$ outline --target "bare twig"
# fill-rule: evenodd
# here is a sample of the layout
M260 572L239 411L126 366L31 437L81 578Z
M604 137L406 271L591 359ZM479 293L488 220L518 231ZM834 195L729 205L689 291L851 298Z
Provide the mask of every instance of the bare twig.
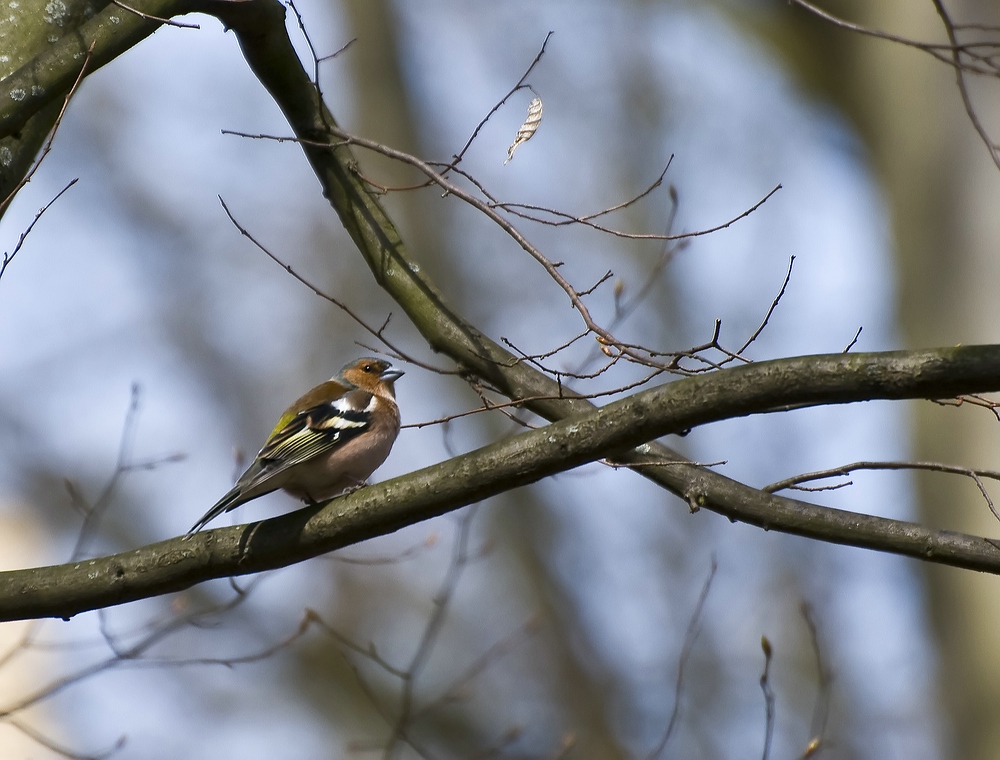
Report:
M330 560L338 563L365 566L394 565L418 556L438 543L438 536L437 532L432 532L422 541L395 555L371 557L350 557L337 553L331 555Z
M368 647L364 647L356 643L329 624L315 611L308 609L305 611L323 631L346 649L365 658L389 674L401 679L405 676L406 672L390 663L381 656L374 644L370 643ZM386 723L392 722L386 715Z
M549 40L554 33L553 31L548 31L538 52L522 76L511 90L498 102L491 109L476 127L464 146L452 159L451 167L457 166L462 160L481 130L493 115L517 92L526 87L525 81L544 55Z
M133 666L142 665L141 657L154 646L178 631L196 624L201 619L207 616L226 612L245 602L249 595L247 592L239 592L229 601L208 610L196 611L174 616L155 626L137 642L131 646L123 649L115 648L110 656L79 669L77 671L56 679L47 685L28 695L0 707L0 720L7 721L17 714L31 707L55 696L68 688L99 674L129 665Z
M255 135L225 130L226 134L261 139L272 139L280 141L294 141L304 145L328 150L339 146L356 145L413 166L451 195L474 207L505 231L519 246L540 264L549 276L569 298L572 306L580 315L589 331L593 332L604 344L617 350L628 360L649 367L684 374L693 371L680 363L683 358L693 358L704 363L705 370L718 368L722 365L697 356L699 349L683 352L656 352L642 346L621 341L594 320L580 293L559 271L560 263L549 259L497 210L497 204L480 199L446 179L445 172L436 169L440 164L429 162L372 140L352 135L339 128L330 126L329 133L343 141L337 145L296 138L283 138L264 135ZM725 228L753 212L779 189L780 185L752 207L728 222L696 234L705 234ZM700 350L715 348L724 353L729 360L740 359L738 355L718 344L717 339ZM672 361L662 362L658 357L673 357ZM655 239L664 239L664 235L649 235ZM357 174L356 164L350 169Z
M456 699L458 695L466 690L470 684L491 666L511 651L526 638L536 632L540 627L540 620L534 616L517 629L495 643L485 652L480 656L439 696L426 702L419 710L414 711L413 718L415 720L426 715L433 710Z
M863 330L863 326L858 328L856 333L848 345L844 349L843 353L847 354L857 344Z
M93 505L87 505L81 493L75 488L70 489L71 500L84 515L84 521L79 532L76 544L70 558L70 562L81 558L86 550L87 543L91 536L97 529L100 520L111 504L111 498L121 478L125 473L131 453L140 400L140 386L133 382L130 392L130 399L122 429L115 466L111 476Z
M470 181L488 201L488 205L492 208L506 211L525 220L556 227L571 225L585 226L599 232L624 239L678 241L704 236L727 228L754 212L770 199L783 186L777 185L753 205L726 221L710 228L684 233L632 233L595 223L592 220L629 206L646 196L662 183L666 168L654 183L632 198L597 212L582 216L573 215L556 209L536 205L502 201L489 192L485 186L464 170L455 168L454 171ZM427 162L430 166L441 167L443 176L450 165L435 162ZM268 138L262 135L243 135L239 133L228 132L235 135L250 137L282 140L288 138ZM395 190L419 188L426 185L416 185L404 188L391 188ZM530 214L525 211L539 212L554 218Z
M788 267L783 281L778 293L774 298L761 323L751 336L747 340L740 349L734 353L739 356L758 338L766 327L778 304L785 293L790 280L795 259L794 255L790 257Z
M995 32L995 28L983 25L957 25L953 23L941 0L931 0L943 24L948 40L947 44L927 43L872 29L839 18L805 0L790 0L795 4L834 25L853 32L917 49L954 68L957 86L966 112L975 130L986 147L995 165L1000 169L1000 146L990 138L975 109L965 79L965 73L1000 78L1000 67L997 57L1000 52L1000 42L962 43L958 38L958 31L973 30Z
M320 83L320 66L321 60L326 60L326 58L320 58L309 34L300 11L293 0L287 0L287 5L292 11L296 18L300 32L308 47L313 64L312 80L317 104L322 104L323 100L323 92ZM330 57L335 56L350 46L351 42L349 42ZM329 126L325 114L324 115L324 123ZM322 107L319 111L323 112Z
M932 0L935 8L943 23L952 49L951 54L954 63L956 82L964 107L969 119L988 151L996 167L1000 170L1000 147L991 139L977 114L965 81L965 68L962 63L961 57L962 51L958 43L955 30L950 18L941 0Z
M181 28L200 29L199 24L178 22L171 19L158 17L153 15L147 14L121 2L121 0L111 0L115 5L142 18L167 25Z
M965 394L952 399L934 399L934 403L944 406L960 406L967 404L987 409L991 412L998 421L1000 421L1000 403L976 394Z
M66 482L72 505L85 516L70 561L80 559L86 551L88 542L96 532L100 521L112 504L112 498L123 477L131 472L154 469L164 464L174 463L184 459L184 454L177 453L140 460L132 460L132 452L133 440L138 416L140 397L140 386L134 382L130 391L130 400L123 425L115 466L111 476L93 504L89 505L79 490L72 483Z
M804 756L808 757L816 751L825 741L826 730L828 725L834 676L832 671L826 663L820 643L818 628L812 608L808 603L803 603L800 608L803 617L809 630L816 665L818 682L817 693L810 729L810 738Z
M938 463L918 462L857 462L852 464L817 472L803 474L766 486L762 490L772 492L787 489L811 492L831 491L853 485L853 480L833 485L808 487L801 484L806 482L839 476L845 476L851 472L861 470L921 470L963 475L973 480L995 518L1000 522L1000 513L982 481L983 477L994 480L1000 480L1000 472L988 470L977 470L969 468Z
M761 636L761 645L765 660L764 668L760 678L760 686L764 696L765 704L765 737L762 756L762 760L768 760L772 741L775 721L775 696L770 683L770 667L772 660L772 647L767 637Z
M834 477L845 476L855 471L868 470L920 470L962 475L973 480L994 516L1000 521L1000 514L982 482L983 478L1000 481L1000 471L974 469L966 467L930 462L873 461L861 461L824 470L801 474L763 487L763 491L771 493L787 489L810 491L819 490L832 490L847 484L832 487L810 488L802 487L802 483Z
M461 577L470 559L469 546L472 522L478 509L474 505L462 513L451 561L440 588L434 599L434 609L411 661L402 678L402 687L399 712L383 756L389 760L397 755L400 740L404 737L413 716L414 689L416 681L426 664L437 641L450 604Z
M388 317L381 328L373 328L346 304L325 292L300 275L288 264L283 261L253 236L235 217L222 197L218 196L223 209L232 223L242 235L251 241L254 245L295 279L317 295L343 311L361 327L391 350L400 358L412 364L440 374L454 374L454 371L442 370L427 364L407 354L386 338L384 334L385 327L388 323Z
M737 215L722 223L710 228L689 232L668 234L654 233L632 233L595 223L591 220L633 203L647 194L662 182L662 175L653 185L632 199L591 215L579 217L553 209L525 204L494 201L492 205L496 208L502 209L527 220L550 226L580 225L592 228L596 231L620 238L634 240L653 240L676 241L699 237L726 229L755 211L771 198L782 186L778 185L771 190L761 199ZM557 218L554 220L524 213L520 209L544 212Z
M807 0L791 0L789 1L837 27L859 34L914 48L930 55L939 61L952 66L964 66L973 73L988 75L997 74L996 64L986 67L969 67L960 60L956 61L954 54L956 50L965 51L970 50L968 45L960 45L953 41L948 44L943 44L923 42L898 35L869 28L840 18L820 8ZM982 25L952 25L948 22L952 30L974 29L982 31L996 31L993 27ZM987 43L990 48L996 50L997 43ZM990 60L986 56L982 56L982 61Z
M88 50L76 79L64 98L63 104L50 132L49 136L31 168L8 195L0 204L0 218L5 213L13 199L22 188L28 184L50 151L54 140L66 112L69 102L75 94L86 72L91 59L94 48L93 43ZM77 180L73 180L70 185L74 184Z
M4 252L2 262L0 262L0 277L1 279L6 269L21 249L27 237L41 217L67 190L78 182L78 178L74 178L58 193L36 213L33 219L26 229L22 232L14 248L10 253ZM2 204L0 204L0 214L2 214Z
M348 665L354 674L360 688L378 714L387 724L392 725L393 719L389 712L382 704L378 697L364 678L356 665L348 660ZM433 756L426 747L407 731L406 727L399 727L400 739L410 746L423 760L432 760Z
M181 667L215 665L220 665L226 668L232 668L237 665L259 662L270 658L279 652L287 649L306 635L316 623L318 618L312 614L312 610L307 609L295 630L283 639L254 652L242 655L215 658L209 657L179 658L146 658L130 664L134 667L147 667L157 669L165 667Z
M3 722L13 727L43 747L70 760L106 760L123 748L126 742L126 736L121 736L109 749L96 753L81 753L75 752L57 743L37 730L22 721L14 719L8 719Z
M352 38L338 49L332 53L325 56L322 56L317 59L317 63L322 63L328 60L334 59L347 50L357 41L357 38Z
M701 629L701 620L707 600L718 566L716 561L713 557L709 573L703 585L687 628L678 663L677 675L675 682L673 706L665 732L657 745L647 756L647 760L654 760L662 754L676 727L680 714L681 697L683 693L685 669L693 651L694 646Z

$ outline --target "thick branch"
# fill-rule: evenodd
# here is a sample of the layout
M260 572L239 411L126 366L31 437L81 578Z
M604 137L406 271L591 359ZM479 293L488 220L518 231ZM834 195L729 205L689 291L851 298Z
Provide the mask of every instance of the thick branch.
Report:
M758 363L676 381L634 395L597 410L534 430L411 474L354 492L319 509L308 508L271 520L174 539L113 556L58 566L0 573L0 621L50 616L68 617L83 611L179 590L208 579L252 573L284 566L414 523L594 460L641 447L631 456L659 458L654 446L640 445L657 437L721 419L788 408L866 400L932 397L1000 390L1000 345L911 352L804 357ZM822 507L775 496L723 479L704 469L660 462L645 469L660 473L684 474L684 497L695 507L705 506L766 528L780 525L786 531L1000 574L1000 550L986 539ZM739 512L728 509L731 502L741 505Z
M0 81L0 138L16 134L36 112L49 103L61 100L73 85L92 45L93 49L87 67L91 71L104 65L158 29L162 23L153 17L165 18L190 12L193 6L186 0L137 0L128 4L150 17L145 18L112 3L105 6L91 18L70 33L64 35L19 69Z

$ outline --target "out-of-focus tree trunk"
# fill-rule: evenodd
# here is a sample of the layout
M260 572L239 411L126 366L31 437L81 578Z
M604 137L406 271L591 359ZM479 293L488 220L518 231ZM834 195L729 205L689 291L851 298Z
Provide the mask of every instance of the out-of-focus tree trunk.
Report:
M420 137L413 95L406 90L401 67L397 17L387 0L345 0L344 6L357 41L349 53L356 92L354 131L398 148L423 156L429 154ZM510 584L523 589L537 589L537 595L527 601L528 606L539 611L546 634L544 638L552 648L547 654L544 672L536 673L548 693L553 694L564 712L567 734L578 741L575 752L581 757L618 757L623 753L606 722L600 686L589 681L569 642L568 632L561 627L553 608L560 604L545 591L553 591L554 585L545 575L545 568L533 554L523 532L498 529L496 518L490 531L498 542L509 543L518 560L511 570ZM460 304L469 289L461 283L462 268L453 264L463 252L454 249L449 238L440 227L426 225L426 220L439 219L448 214L437 191L433 190L391 194L386 201L395 205L410 250L450 297ZM398 163L363 153L360 158L363 168L371 166L379 182L405 186L421 180ZM522 489L516 497L505 496L503 509L516 500L520 512L531 511L529 504L545 508ZM457 721L449 727L453 742L475 734L477 726L461 726ZM456 393L467 394L468 390L455 383ZM484 418L480 424L490 425L494 422ZM436 204L432 214L426 205Z
M1000 176L964 113L952 71L923 55L884 43L858 45L858 62L854 76L873 131L871 143L893 204L894 232L899 245L900 301L903 327L910 346L998 340L995 326L1000 323L993 286L997 281L996 210L1000 201ZM987 760L1000 756L1000 658L995 645L996 620L1000 619L1000 598L996 578L929 567L927 573L932 624L939 639L941 694L953 725L956 757ZM975 409L955 410L924 404L915 405L915 457L920 460L962 462L978 467L996 467L996 423L990 413ZM926 523L983 535L997 535L996 521L975 488L943 477L920 477L921 510ZM857 3L864 23L915 38L945 40L941 22L928 2L918 12L908 4ZM986 22L986 2L949 3L955 21ZM984 123L996 123L997 108L987 109L989 98L978 99Z
M946 119L950 127L939 152L944 158L940 175L925 177L928 205L938 204L938 213L912 222L917 235L925 224L936 224L928 233L940 244L926 256L931 262L903 281L910 311L923 314L908 320L907 327L913 344L997 341L1000 318L995 289L1000 277L1000 235L997 210L1000 206L1000 174L967 119L953 83L950 92L923 112L928 123ZM930 568L928 572L934 624L940 640L943 695L952 718L958 757L979 760L1000 757L1000 656L995 641L1000 612L1000 588L995 577ZM957 412L925 405L918 408L918 458L966 462L968 466L996 468L998 425L990 413L970 408ZM975 488L929 477L921 488L926 521L988 536L998 536L998 523ZM948 4L954 20L997 24L996 5L977 0ZM1000 89L995 82L976 101L979 116L996 141L1000 115L996 100ZM953 82L952 72L945 70L949 83Z
M1000 204L1000 175L966 116L951 68L912 48L856 35L812 19L800 9L789 7L783 14L794 42L783 46L805 81L817 86L842 107L862 133L891 204L893 232L898 254L900 320L908 347L995 341L1000 317L994 292L1000 266L996 210ZM940 661L925 666L937 667L944 711L951 720L955 758L985 760L1000 757L1000 657L993 641L1000 602L996 578L927 565L930 622L939 642ZM995 419L986 410L944 408L924 403L914 405L914 459L996 468L997 432ZM987 536L998 534L996 520L974 486L937 475L918 477L922 522ZM942 22L931 3L872 3L855 0L830 7L834 13L866 26L916 40L947 42ZM979 0L948 3L953 22L996 24L995 6ZM995 130L1000 116L994 87L976 101L983 123Z

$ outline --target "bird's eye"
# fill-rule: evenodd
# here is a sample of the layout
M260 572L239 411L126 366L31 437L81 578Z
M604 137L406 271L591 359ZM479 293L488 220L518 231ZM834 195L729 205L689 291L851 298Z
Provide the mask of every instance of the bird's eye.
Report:
M361 369L365 372L370 373L374 371L374 368L372 364L367 364Z

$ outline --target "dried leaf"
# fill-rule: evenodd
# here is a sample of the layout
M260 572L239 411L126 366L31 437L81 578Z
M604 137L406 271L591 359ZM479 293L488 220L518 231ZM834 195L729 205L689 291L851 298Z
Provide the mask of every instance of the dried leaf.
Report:
M805 758L811 758L820 749L822 742L819 737L813 737L808 743L802 757Z
M513 158L514 153L519 146L530 139L534 134L541 122L543 110L543 105L540 98L536 97L530 101L528 108L528 113L526 119L519 129L517 133L514 141L508 149L505 165Z

